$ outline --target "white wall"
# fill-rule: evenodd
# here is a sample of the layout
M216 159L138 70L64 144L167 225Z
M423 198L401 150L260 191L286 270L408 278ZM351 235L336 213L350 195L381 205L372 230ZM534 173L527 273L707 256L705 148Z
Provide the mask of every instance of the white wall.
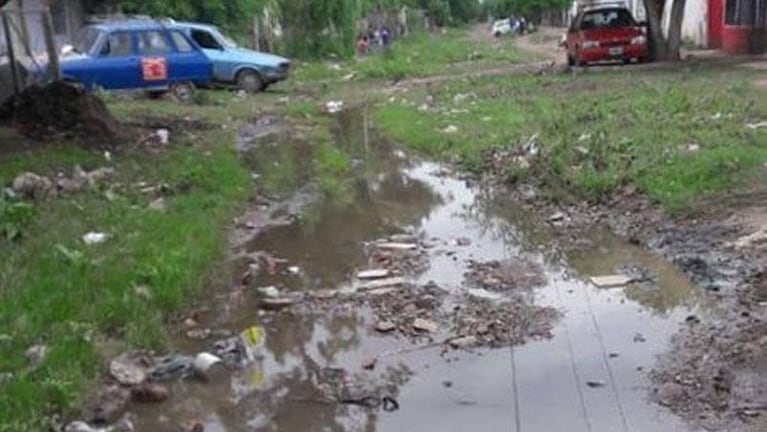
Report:
M706 47L708 42L708 0L687 0L685 8L684 18L682 26L682 40L698 47ZM667 35L670 23L671 2L667 2L664 12L663 19L663 25L664 31Z

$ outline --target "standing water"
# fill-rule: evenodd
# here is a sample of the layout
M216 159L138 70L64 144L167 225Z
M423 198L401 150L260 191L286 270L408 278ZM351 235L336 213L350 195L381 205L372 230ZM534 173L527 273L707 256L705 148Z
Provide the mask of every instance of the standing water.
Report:
M208 432L273 431L571 431L687 431L685 424L649 400L651 393L646 373L688 315L700 312L702 302L687 279L661 259L598 230L570 244L557 245L553 225L528 213L501 191L480 187L455 178L438 164L410 159L368 128L360 112L348 111L338 116L336 141L352 159L356 179L343 198L314 200L305 173L310 147L279 132L262 135L251 133L242 139L250 147L245 158L259 174L272 169L287 177L280 181L300 191L283 205L264 204L260 209L264 223L254 236L233 246L234 288L221 283L199 324L236 333L253 326L262 326L266 335L253 363L205 382L192 379L172 383L170 402L132 407L139 417L138 431L182 430L197 422ZM540 307L552 307L560 313L547 336L545 330L497 347L449 347L442 338L450 323L438 322L432 339L377 332L375 312L362 302L312 313L304 308L287 308L273 313L258 308L264 291L254 287L274 286L280 292L354 292L356 271L368 267L364 243L404 232L428 242L428 265L407 277L415 286L431 285L453 297L450 307L464 308L459 299L469 291L502 303L507 295ZM465 276L476 263L525 261L543 270L544 283L509 294L473 289ZM600 289L588 282L590 277L614 274L622 268L641 272L647 279L623 288ZM280 270L258 274L248 289L238 286L249 255L281 263ZM357 386L359 397L344 400L324 397L340 381ZM175 343L180 352L206 351L214 339L200 341L182 335Z

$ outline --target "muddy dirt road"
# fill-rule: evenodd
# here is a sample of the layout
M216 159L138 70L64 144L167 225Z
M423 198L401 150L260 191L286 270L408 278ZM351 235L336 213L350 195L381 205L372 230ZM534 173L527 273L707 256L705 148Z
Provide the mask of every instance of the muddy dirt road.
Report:
M220 350L230 337L256 325L263 330L263 340L255 343L252 355L236 359L237 367L221 370L205 382L194 378L170 381L171 399L162 404L134 405L139 430L189 430L196 424L206 431L427 431L689 431L682 421L648 399L651 385L646 374L673 335L691 315L702 317L717 313L680 271L656 257L605 232L595 231L575 241L564 241L553 233L562 220L546 220L526 212L504 189L471 184L441 165L411 158L364 126L359 112L346 111L337 118L336 141L355 157L356 186L350 202L321 200L297 178L300 192L291 200L262 203L242 218L234 232L230 265L233 278L210 293L208 302L180 327L174 349L183 354ZM278 145L300 157L306 149L275 127L268 133L251 132L242 138L242 149L258 152L260 168L275 162L261 146ZM616 288L597 288L589 278L615 274L630 275L635 282ZM412 249L417 253L381 260L371 249ZM358 275L357 271L382 267L400 280L374 279L382 275Z

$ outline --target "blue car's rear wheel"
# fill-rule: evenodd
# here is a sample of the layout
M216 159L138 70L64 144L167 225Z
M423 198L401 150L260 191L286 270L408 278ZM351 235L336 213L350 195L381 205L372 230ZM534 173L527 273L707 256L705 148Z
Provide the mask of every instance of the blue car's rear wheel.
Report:
M264 89L265 87L263 80L257 72L252 70L246 70L240 72L237 76L237 85L239 89L243 90L248 93L256 93Z

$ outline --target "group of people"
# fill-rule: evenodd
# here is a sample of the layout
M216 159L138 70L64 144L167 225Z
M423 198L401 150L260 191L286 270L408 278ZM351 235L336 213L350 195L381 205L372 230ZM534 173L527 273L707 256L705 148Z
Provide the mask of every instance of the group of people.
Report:
M392 41L392 31L385 25L370 30L367 34L363 33L359 34L356 41L356 51L358 55L363 56L368 54L372 51L379 47L388 47Z
M512 15L509 19L509 24L512 32L521 35L526 33L528 29L528 22L524 16L519 16L519 17Z

